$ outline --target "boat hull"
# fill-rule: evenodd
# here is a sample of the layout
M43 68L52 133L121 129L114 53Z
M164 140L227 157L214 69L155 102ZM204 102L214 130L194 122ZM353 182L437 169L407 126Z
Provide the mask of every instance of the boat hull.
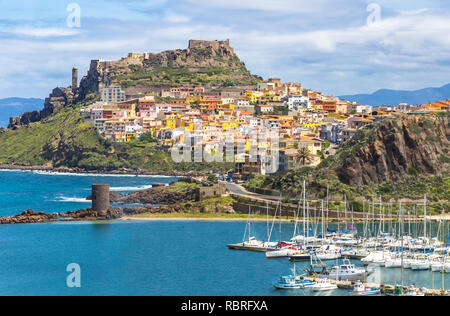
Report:
M350 292L350 295L353 296L374 296L382 294L380 289L374 289L372 290L358 291L354 291Z
M252 246L248 246L240 244L230 244L226 246L228 247L227 248L231 250L251 251L256 252L268 252L273 251L276 249L266 247Z

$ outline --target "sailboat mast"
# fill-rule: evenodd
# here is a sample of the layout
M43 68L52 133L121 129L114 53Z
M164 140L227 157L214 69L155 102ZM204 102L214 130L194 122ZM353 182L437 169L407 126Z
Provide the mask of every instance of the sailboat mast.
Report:
M424 200L424 236L426 240L427 234L427 210L426 206L427 200L426 194L425 193Z
M306 211L306 180L304 180L303 183L303 233L304 239L303 237L304 245L305 247L306 245L306 229L305 225Z
M279 240L280 244L282 240L282 235L281 237L282 231L282 193L280 193L280 211L279 228Z
M324 243L325 234L324 229L324 202L322 199L322 246Z

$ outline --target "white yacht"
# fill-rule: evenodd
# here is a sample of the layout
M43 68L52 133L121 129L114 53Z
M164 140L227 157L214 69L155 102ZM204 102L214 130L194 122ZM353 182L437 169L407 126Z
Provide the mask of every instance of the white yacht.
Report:
M429 260L425 259L420 259L418 260L413 260L411 263L411 269L415 271L424 270L429 270L431 266L431 262Z
M401 268L402 266L402 260L403 259L394 257L395 258L392 258L385 260L385 268Z
M310 286L310 289L315 292L325 291L329 291L338 289L338 286L335 284L331 283L331 281L327 279L319 279L315 285Z
M266 258L270 259L279 258L283 258L293 256L297 251L298 253L299 249L295 247L291 246L288 247L287 247L280 249L274 251L266 252Z
M381 293L381 289L379 288L366 288L366 286L361 282L356 282L356 283L353 288L353 291L350 292L350 295L355 296L369 296L378 295Z
M350 281L365 280L367 276L367 272L364 268L360 268L351 263L349 259L344 259L342 265L334 266L329 272L326 268L319 272L317 269L313 270L312 267L307 271L309 274L319 278L325 278L333 280L348 280Z

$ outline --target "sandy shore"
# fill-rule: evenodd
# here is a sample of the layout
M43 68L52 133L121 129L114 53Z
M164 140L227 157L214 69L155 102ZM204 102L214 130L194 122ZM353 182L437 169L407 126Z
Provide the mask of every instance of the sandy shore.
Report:
M118 220L119 221L201 221L206 222L210 221L215 222L246 222L247 220L248 219L240 218L211 218L203 217L205 218L198 217L200 218L176 217L146 217L148 218L140 217L124 217ZM253 222L264 222L267 220L261 219L254 219ZM290 221L284 220L282 221L284 222L288 222Z
M125 216L117 221L203 221L226 222L247 222L248 218L246 217L234 217L231 215L228 217L192 217L186 216L186 217L174 215L172 216L165 216L152 215L148 216ZM325 220L325 222L332 223L346 223L351 224L351 218L347 219L339 219L341 220L333 219ZM267 218L259 217L257 218L250 218L251 222L267 222ZM280 221L286 223L293 223L295 219L291 218L288 219L284 218ZM275 224L280 222L278 218L274 220L274 218L270 216L269 221L270 223L274 222ZM354 223L357 224L363 223L363 220L354 220ZM419 222L423 219L416 219L415 222ZM304 221L299 219L297 222L301 223ZM314 219L320 223L321 219ZM445 220L450 220L450 216ZM428 220L436 220L431 218Z

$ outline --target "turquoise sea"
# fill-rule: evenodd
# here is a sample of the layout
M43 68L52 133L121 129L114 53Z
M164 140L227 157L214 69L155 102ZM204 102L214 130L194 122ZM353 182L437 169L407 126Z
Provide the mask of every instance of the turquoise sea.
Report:
M281 275L290 274L291 265L287 259L267 260L264 254L226 250L225 244L242 241L245 226L243 222L170 221L149 221L94 223L62 223L0 226L0 295L170 295L191 296L292 295L305 296L313 294L307 290L283 292L273 290L270 285ZM77 209L90 206L80 200L89 194L91 183L109 183L113 189L123 192L128 192L157 183L171 183L175 178L157 177L138 177L57 175L17 171L0 171L0 216L13 215L29 208L40 211L53 212ZM423 286L440 288L441 278L439 273L406 271L405 282ZM66 282L69 273L65 269L71 262L81 266L81 288L68 288ZM399 269L382 270L372 276L382 282L397 283L401 280ZM255 223L252 229L256 232L257 237L263 239L266 231L266 223ZM285 223L283 227L283 239L290 239L294 225ZM324 295L347 295L346 291L339 290ZM300 272L307 263L300 263L296 266ZM447 274L446 283L450 282Z

